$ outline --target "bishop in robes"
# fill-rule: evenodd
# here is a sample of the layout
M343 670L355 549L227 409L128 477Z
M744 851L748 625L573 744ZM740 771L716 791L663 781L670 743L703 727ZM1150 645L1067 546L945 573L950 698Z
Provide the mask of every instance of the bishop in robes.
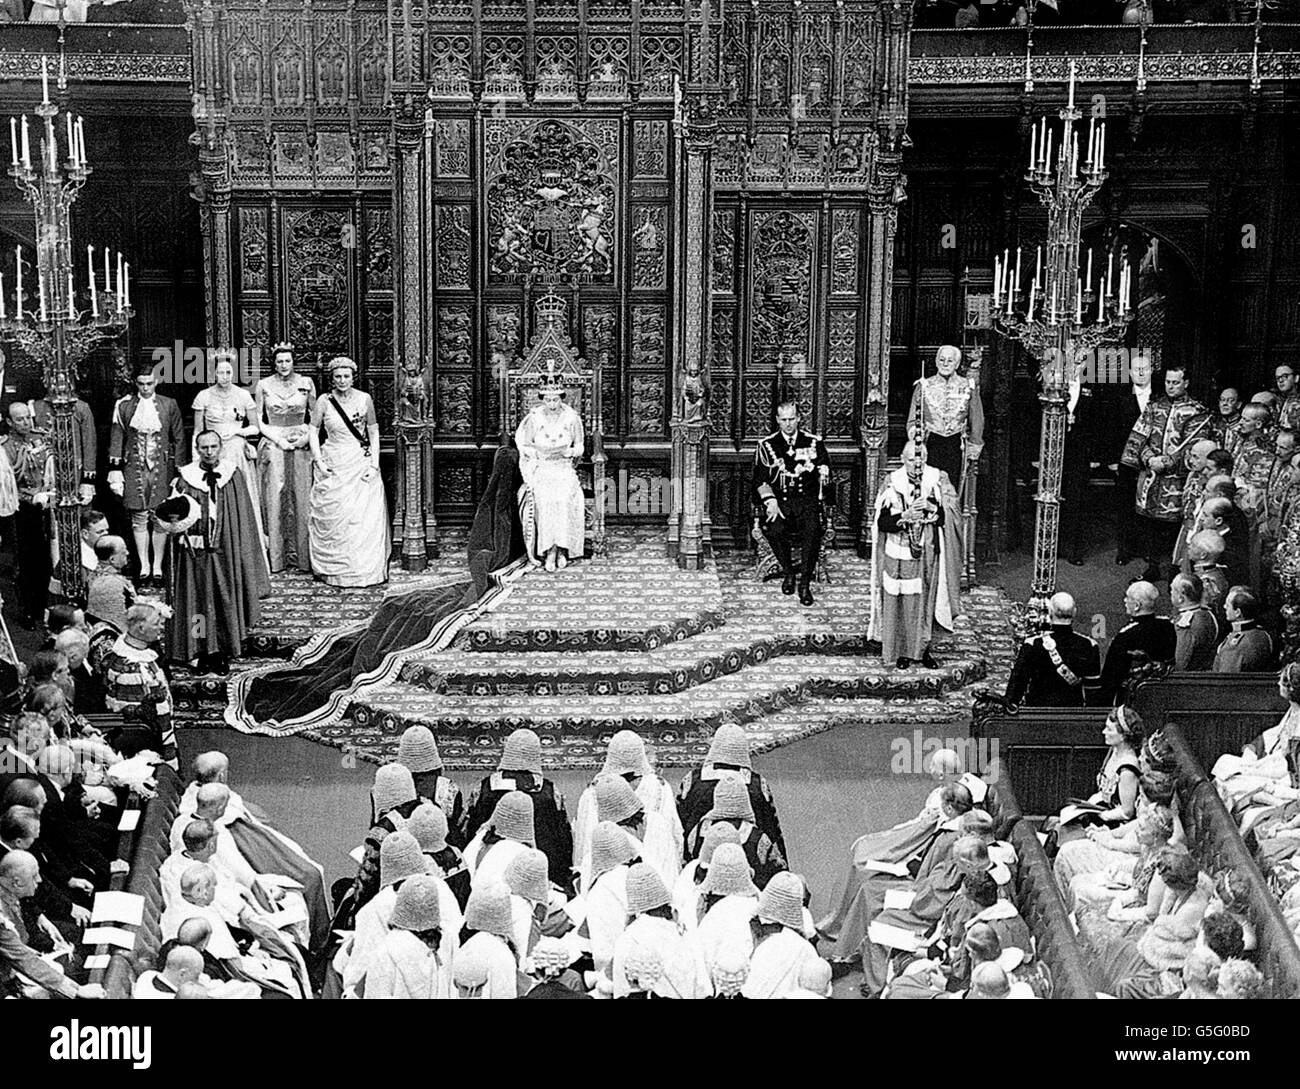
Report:
M883 660L896 660L901 669L918 660L927 668L937 667L929 649L934 625L951 632L959 604L961 550L958 541L960 518L956 494L946 473L926 463L926 448L910 441L903 450L903 465L892 473L876 499L874 547L872 554L872 604L868 639L880 641Z
M170 523L167 515L181 512L170 500L159 510L160 522L167 524L172 537L172 597L175 617L167 638L171 658L187 662L199 657L201 667L223 672L232 656L238 656L249 631L260 620L260 599L270 593L270 580L250 498L243 478L234 465L220 460L222 441L218 433L206 429L196 437L197 461L182 467L173 486L173 497L185 502L188 513Z

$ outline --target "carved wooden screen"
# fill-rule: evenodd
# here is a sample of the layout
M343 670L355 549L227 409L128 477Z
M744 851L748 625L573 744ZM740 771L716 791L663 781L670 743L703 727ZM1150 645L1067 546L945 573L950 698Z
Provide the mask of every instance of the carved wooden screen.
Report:
M660 79L657 90L630 121L609 109L593 91L585 110L557 118L539 102L533 109L511 100L475 118L435 109L431 147L433 280L428 289L434 332L435 497L441 517L467 517L485 480L489 464L480 449L500 432L496 395L502 366L518 354L534 329L524 321L539 293L552 283L568 301L569 333L581 354L602 366L602 421L611 453L611 477L650 480L667 476L672 320L669 302L669 266L672 211L668 181L673 160L664 96L672 81ZM539 72L550 72L545 85L558 95L572 77L562 39L539 39ZM498 90L508 95L514 84L498 73L513 69L509 38L488 41L484 70L496 74ZM621 50L593 42L593 53L605 58L593 72L621 74ZM450 90L459 84L454 71L435 90ZM442 70L436 37L434 72Z

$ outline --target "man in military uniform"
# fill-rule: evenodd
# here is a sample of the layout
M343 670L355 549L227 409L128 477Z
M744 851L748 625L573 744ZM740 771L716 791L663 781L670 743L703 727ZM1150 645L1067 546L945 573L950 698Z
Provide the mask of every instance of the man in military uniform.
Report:
M1006 691L1007 702L1031 706L1082 707L1087 702L1086 691L1096 686L1101 670L1100 651L1095 639L1076 633L1071 627L1077 606L1071 595L1060 591L1049 600L1050 630L1027 638L1019 650Z
M1183 491L1188 471L1185 455L1195 439L1209 434L1211 419L1207 409L1188 395L1186 368L1172 365L1165 373L1165 397L1151 400L1130 433L1123 455L1123 464L1139 471L1134 508L1143 526L1143 553L1148 565L1142 579L1150 583L1164 577L1162 566L1170 563L1183 512Z
M48 519L48 512L55 489L53 454L49 444L34 431L32 410L26 403L15 401L8 406L10 433L0 444L0 454L6 461L0 472L7 476L12 472L12 485L0 477L0 498L0 516L12 516L17 570L16 584L23 612L22 621L27 628L43 626L52 561Z
M1106 706L1119 705L1125 701L1132 668L1141 661L1172 662L1176 656L1177 636L1173 623L1166 618L1154 615L1159 595L1156 587L1148 581L1135 581L1126 590L1124 602L1126 612L1133 619L1116 634L1108 648L1102 671L1097 703Z
M911 434L911 438L926 445L928 464L947 473L953 489L960 495L966 461L977 461L982 451L983 413L978 385L971 378L957 373L962 357L960 348L944 344L938 349L935 359L936 373L916 382L909 411L908 426L911 430L920 418L921 434Z
M1259 672L1274 669L1274 649L1271 636L1257 624L1260 607L1259 598L1245 586L1235 586L1228 592L1225 602L1225 616L1232 629L1220 645L1214 658L1213 671L1220 673Z
M130 515L141 580L161 579L165 536L158 527L152 512L166 500L178 463L184 459L184 427L181 413L175 401L156 393L157 379L152 370L142 369L135 377L136 393L118 399L113 411L110 442L108 484Z
M798 537L800 544L800 564L798 572L799 601L807 607L813 604L810 582L816 567L822 537L821 494L830 472L829 456L821 437L801 430L798 406L788 399L777 406L778 430L760 441L756 452L753 479L753 496L764 513L763 530L781 567L783 575L782 593L793 594L796 588L796 574L793 564L791 537Z

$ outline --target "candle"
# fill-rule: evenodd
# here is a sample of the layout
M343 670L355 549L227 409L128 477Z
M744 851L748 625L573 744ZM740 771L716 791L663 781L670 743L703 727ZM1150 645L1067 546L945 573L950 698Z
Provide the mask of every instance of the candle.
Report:
M122 271L123 263L121 252L117 251L116 259L117 271L116 302L118 310L121 310L123 305L123 275Z
M1036 126L1031 126L1031 144L1029 158L1029 171L1033 173L1036 163L1037 141L1037 130ZM15 152L15 163L16 161L16 150Z
M1099 322L1104 321L1104 301L1105 297L1102 291L1098 290L1098 297L1097 318Z
M68 318L75 321L77 316L74 301L74 288L73 275L70 268L67 275L68 287Z
M1045 114L1041 122L1041 132L1039 140L1039 148L1040 154L1045 160L1047 145L1047 118Z
M1098 143L1098 153L1097 151L1098 164L1097 169L1100 170L1104 168L1105 154L1105 125L1104 122L1099 126Z
M1087 160L1089 165L1095 167L1095 150L1096 122L1095 117L1090 117L1088 144L1088 153Z
M1072 178L1077 176L1077 171L1079 160L1079 137L1077 131L1073 136L1072 145L1071 168L1071 174Z
M65 115L66 129L66 135L68 151L68 158L75 164L76 155L73 131L73 121L70 113Z
M1050 173L1052 168L1051 165L1051 152L1053 132L1049 130L1046 137L1046 141L1045 162L1044 171Z
M79 116L76 123L76 129L79 163L84 167L86 163L86 157L84 135L84 125L83 118Z
M1031 283L1031 288L1027 313L1027 321L1033 322L1037 290L1037 282Z
M124 266L123 295L124 306L128 309L130 308L130 296L129 292L130 280L129 272L130 268L129 261Z
M1017 247L1017 258L1015 272L1014 286L1018 288L1021 281L1021 247Z
M94 280L93 245L87 244L88 275L92 294L93 296L95 284Z
M17 316L21 321L23 300L22 253L22 248L20 244L16 248L17 285L16 300Z
M14 116L10 118L11 131L12 165L17 166L19 162L19 146L17 124L17 120Z
M110 254L107 245L104 250L104 268L105 282L104 289L106 294L111 294L110 267Z
M1086 281L1091 289L1093 265L1093 252L1091 246L1088 250L1088 255Z
M1042 247L1040 244L1037 249L1035 280L1036 285L1042 282Z
M1070 63L1069 82L1069 93L1068 108L1074 109L1074 98L1076 67L1076 62L1072 59Z
M0 273L0 320L1 320L7 317L5 306L4 291L3 273Z
M1001 267L1000 259L995 253L995 260L993 282L993 304L996 310L1000 305Z
M43 104L49 105L48 84L48 59L43 54L42 59L42 76Z
M22 156L24 166L30 170L30 157L28 127L26 115L24 114L21 119L21 134Z
M1107 271L1105 293L1108 297L1112 295L1113 279L1113 263L1114 253L1113 249L1108 254L1108 266Z
M1008 317L1012 314L1012 310L1014 283L1010 279L1010 268L1008 264L1006 270L1008 281L1006 286L1005 301L1005 312Z

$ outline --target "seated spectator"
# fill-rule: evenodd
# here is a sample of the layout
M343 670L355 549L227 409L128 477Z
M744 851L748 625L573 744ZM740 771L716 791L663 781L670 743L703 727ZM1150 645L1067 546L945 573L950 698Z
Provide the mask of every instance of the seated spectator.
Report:
M734 825L726 822L714 822L705 835L699 856L685 864L674 888L674 908L676 916L687 932L695 929L706 908L704 886L707 880L717 848L724 843L740 845L740 832ZM746 861L745 872L749 875L749 867ZM753 896L757 898L756 887Z
M1224 603L1225 615L1231 630L1219 647L1214 660L1213 671L1221 673L1257 672L1271 670L1274 662L1274 648L1271 636L1258 625L1260 603L1255 594L1245 586L1234 586L1229 591Z
M106 714L103 682L87 660L90 648L90 641L87 633L75 628L70 628L59 633L55 638L55 650L64 654L67 658L73 686L73 709L77 715Z
M1264 978L1258 968L1245 960L1226 960L1219 970L1218 997L1222 999L1245 1000L1257 1000L1267 997Z
M1071 879L1065 894L1066 907L1079 913L1104 914L1118 900L1123 908L1145 904L1159 851L1168 843L1173 830L1172 813L1164 806L1146 805L1138 814L1134 823L1137 849L1137 855L1117 850L1120 858L1102 870L1081 873Z
M640 798L646 813L662 819L669 833L679 869L683 853L684 835L675 797L667 782L651 769L642 738L633 731L623 730L613 735L609 743L603 769L582 794L575 815L573 866L578 871L589 851L591 831L599 820L608 818L598 815L597 786L599 778L612 775L623 778Z
M443 762L434 736L428 728L422 725L412 725L404 731L399 743L396 761L411 770L418 796L443 810L446 817L448 842L458 849L466 844L463 828L465 815L462 794L458 785L444 773Z
M531 796L521 791L512 791L501 797L488 821L480 827L466 849L465 858L471 877L471 889L504 880L506 869L517 854L536 845L533 800Z
M57 22L61 20L67 23L86 23L89 0L33 0L33 5L28 18L28 22Z
M380 880L380 853L383 840L394 831L403 826L420 803L411 772L402 765L394 763L383 765L376 769L371 795L372 807L375 816L363 844L363 856L349 891L337 905L332 926L335 930L351 930L356 913L378 892Z
M42 773L39 778L18 778L9 783L0 799L0 813L15 805L28 807L36 813L41 823L40 836L30 849L39 862L44 878L78 904L89 906L96 889L108 888L109 866L107 860L90 848L76 843L71 836L58 788Z
M1250 917L1251 913L1250 895L1252 886L1241 868L1225 868L1216 878L1204 919L1209 920L1217 916L1225 915L1235 920L1240 928L1241 938L1241 951L1252 953L1257 949L1257 938L1254 924Z
M470 891L470 876L460 851L448 842L448 825L446 812L435 804L425 801L417 807L407 825L408 830L414 835L426 859L426 871L444 881L462 910L467 902Z
M694 858L702 842L702 835L695 834L699 825L714 807L713 796L718 782L728 778L737 778L745 784L749 794L753 820L759 831L768 838L782 858L786 856L785 845L771 792L762 774L753 769L749 738L741 726L725 723L716 730L703 765L683 778L678 791L677 807L684 836L684 858Z
M442 942L439 880L431 876L418 873L405 881L396 896L387 933L371 959L365 979L365 998L442 999L450 997L449 966L440 959L439 950Z
M136 979L131 998L136 999L174 999L184 983L199 983L203 973L203 957L197 950L183 945L175 945L166 954L161 971L150 969L145 971Z
M751 959L749 973L741 992L749 999L780 998L797 988L805 961L817 958L816 951L803 934L804 919L803 910L804 886L799 877L786 871L774 875L761 894L753 927L755 949Z
M581 984L581 979L569 968L574 959L573 952L565 942L557 938L542 937L534 948L531 958L533 970L531 974L538 982L521 997L532 999L591 1000L592 996L586 993Z
M590 885L582 889L580 895L595 973L604 976L612 989L610 973L616 941L627 923L627 873L637 857L631 838L621 829L610 822L600 822L593 832L591 856Z
M1213 667L1215 655L1220 641L1218 623L1212 611L1204 605L1204 584L1197 574L1181 574L1174 577L1170 587L1171 603L1175 612L1176 645L1174 668L1181 671L1208 671Z
M751 925L758 909L760 891L751 879L751 870L742 848L736 843L724 842L716 846L703 884L699 920L693 928L695 942L706 963L712 963L724 946L734 946L752 953L753 943Z
M1101 667L1100 652L1096 641L1072 630L1076 607L1073 596L1057 592L1049 601L1050 630L1026 638L1017 653L1005 695L1007 702L1018 705L1083 707L1086 701L1086 692L1098 683Z
M1132 619L1113 638L1107 650L1102 669L1097 699L1098 705L1111 706L1123 702L1126 697L1130 674L1139 661L1172 662L1176 652L1176 631L1168 619L1155 615L1159 597L1158 590L1151 582L1138 580L1128 586L1124 599L1125 610Z
M1300 809L1300 765L1296 762L1300 753L1300 664L1290 663L1279 673L1278 692L1289 703L1288 709L1277 725L1266 730L1244 747L1240 756L1223 755L1210 771L1220 795L1246 835L1257 821L1267 816L1286 822Z
M119 536L105 535L95 544L94 550L97 561L96 569L89 579L87 606L88 613L97 620L112 624L122 631L126 631L127 613L135 602L135 589L125 571L129 563L129 555L125 540Z
M670 819L662 813L649 810L637 792L622 775L600 775L591 791L594 795L596 821L610 821L621 827L632 839L639 856L656 868L666 885L675 885L681 866L680 842L676 836L676 817ZM749 806L748 794L737 779L732 789L738 798L738 806L743 809ZM579 868L580 881L587 861L584 857ZM713 817L712 813L699 827L704 829ZM715 810L720 795L715 791Z
M1116 827L1133 819L1136 813L1140 773L1138 748L1142 743L1145 728L1141 717L1130 708L1121 705L1112 709L1103 727L1102 738L1109 748L1096 779L1098 789L1081 804L1070 804L1044 826L1048 832L1056 831L1056 842L1059 848L1084 836L1088 828L1098 825Z
M965 996L970 999L1010 999L1020 997L1032 997L1032 995L1014 994L1010 980L1005 971L995 963L985 963L977 966L972 970L970 992Z
M730 945L722 947L714 960L710 965L710 974L714 1000L742 1000L747 997L742 993L749 974L750 957L752 953L752 938L747 952L743 947Z
M712 807L687 835L686 850L689 856L697 855L708 829L715 822L724 822L737 826L743 838L742 846L754 874L755 883L762 889L774 874L787 869L786 861L780 849L761 828L752 805L752 795L741 778L730 777L719 780L714 791Z
M266 815L229 787L229 760L223 752L211 751L196 756L192 766L194 778L181 797L178 808L179 816L198 812L198 796L205 786L216 785L222 789L209 792L210 800L204 815L211 819L221 834L222 855L233 859L236 854L245 866L272 887L278 887L277 875L287 877L302 886L301 895L309 913L311 925L311 949L321 949L328 939L330 918L324 883L324 871L295 841L274 827ZM172 829L184 828L178 817Z
M526 848L511 860L503 876L511 894L512 914L514 925L514 943L525 965L536 942L541 936L551 908L552 887L548 878L548 863L544 854L534 848ZM560 918L567 918L561 909Z
M712 990L709 972L697 945L683 934L672 917L671 896L657 869L642 861L631 867L626 878L627 909L630 920L616 941L612 965L612 991L615 998L625 997L630 991L628 964L635 952L652 951L659 959L662 969L651 990L659 998L692 999L708 997Z
M41 881L38 863L29 852L21 850L10 850L0 857L0 995L8 997L25 997L36 991L71 998L103 998L103 987L97 984L79 985L56 965L41 957L28 943L28 932L20 905L22 900L32 897Z
M41 649L46 650L54 650L54 638L63 631L76 630L87 632L88 628L84 611L76 605L64 603L53 605L48 611L46 624L49 637Z
M28 691L45 684L53 684L63 687L70 687L71 679L68 660L66 655L53 649L52 645L47 649L43 649L35 653L28 664L27 681Z
M1103 938L1094 945L1097 975L1102 989L1121 998L1157 998L1162 994L1161 972L1180 969L1187 955L1194 946L1209 897L1195 861L1184 848L1165 847L1158 858L1153 890L1160 889L1159 905L1151 922L1139 938ZM1092 944L1085 931L1080 934Z
M455 977L458 987L462 985L461 960L482 965L484 980L477 985L483 989L475 996L490 999L516 998L518 993L519 959L513 944L513 924L509 889L502 880L479 885L472 891L466 910L460 950L454 961L457 972Z

